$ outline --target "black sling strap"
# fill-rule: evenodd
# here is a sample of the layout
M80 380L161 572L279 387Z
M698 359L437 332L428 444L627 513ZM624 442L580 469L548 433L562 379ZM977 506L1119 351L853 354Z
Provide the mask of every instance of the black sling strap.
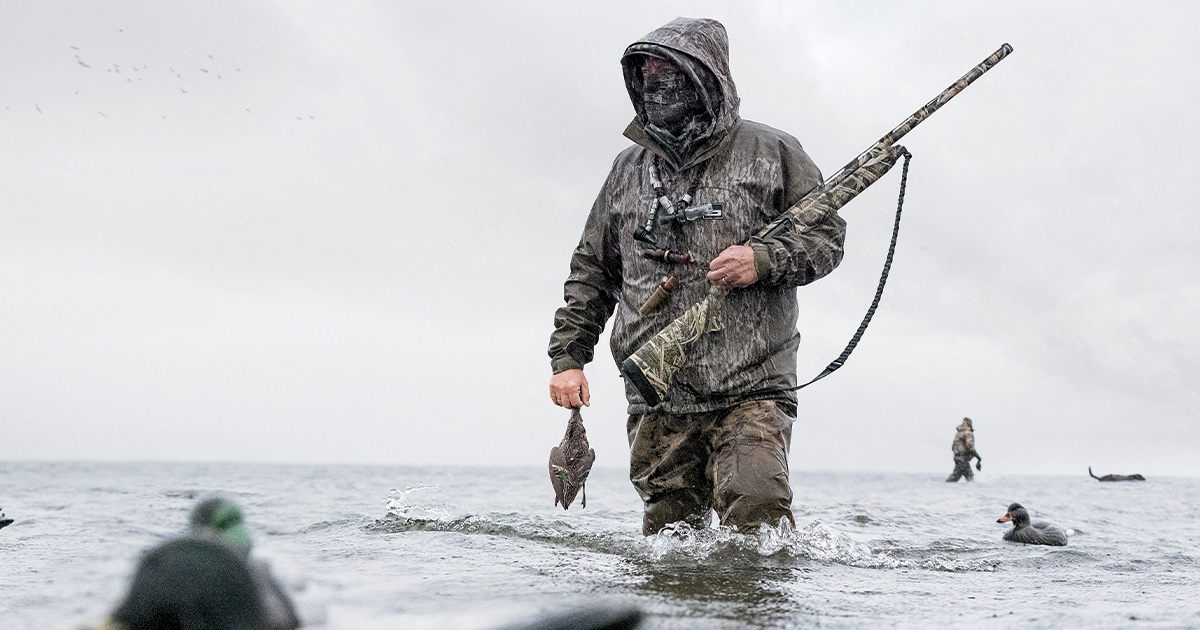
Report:
M880 302L892 263L898 236L911 154L906 149L902 155L904 161L896 214L890 245L874 298L860 325L841 354L819 374L808 382L794 387L746 392L736 395L743 398L752 398L767 394L785 391L797 391L831 374L844 365L850 355L861 339ZM730 397L730 394L702 394L686 384L680 384L680 387L699 399L714 399Z
M818 375L811 380L801 385L783 390L788 391L799 390L831 374L844 364L860 340L871 320L880 302L890 269L897 241L905 192L911 154L906 150L903 154L904 161L897 208L890 245L874 298L860 325L841 354Z

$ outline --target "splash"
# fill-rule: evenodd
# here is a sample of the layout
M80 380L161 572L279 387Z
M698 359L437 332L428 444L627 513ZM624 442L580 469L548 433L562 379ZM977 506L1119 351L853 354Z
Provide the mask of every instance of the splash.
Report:
M788 565L812 562L884 570L917 570L947 572L992 572L999 566L999 559L970 557L973 546L890 546L887 540L880 549L858 541L827 524L816 520L799 530L784 518L777 526L762 526L755 534L746 535L724 526L694 528L682 522L669 525L657 534L640 539L635 533L579 529L577 524L518 513L463 514L452 515L445 493L438 486L420 486L392 491L386 501L387 515L364 527L369 531L392 533L423 531L518 538L554 546L615 555L636 561L688 565L740 564L769 558L771 562Z
M682 523L669 525L660 532L645 539L647 554L651 560L689 559L701 562L751 554L761 557L794 558L860 566L871 561L874 556L869 546L854 541L845 535L820 522L814 522L799 531L786 519L782 519L777 527L761 526L756 535L742 535L730 528L721 526L697 529Z
M908 560L896 558L888 550L876 550L819 521L814 521L799 531L786 520L782 520L777 527L762 526L755 535L740 534L728 527L693 528L684 523L672 524L659 533L645 538L643 550L647 559L653 562L670 561L695 562L700 564L734 562L748 558L770 558L781 561L802 560L872 569L913 569L954 572L963 571L993 571L997 564L994 560L966 559L936 554Z
M388 517L410 520L442 520L448 518L450 514L445 492L439 486L418 486L408 488L404 490L392 489L385 501Z
M824 562L859 566L874 559L871 547L858 542L818 521L814 521L802 530L796 530L787 520L782 520L777 528L760 528L758 539L760 553L766 555L774 555L782 551L793 556Z

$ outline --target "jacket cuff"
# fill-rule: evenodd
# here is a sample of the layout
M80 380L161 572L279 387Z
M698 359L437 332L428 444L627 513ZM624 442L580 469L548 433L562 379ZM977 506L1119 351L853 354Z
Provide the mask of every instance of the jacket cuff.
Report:
M766 282L771 276L772 264L768 248L765 243L758 242L754 242L750 245L753 251L754 266L759 282Z
M564 354L551 360L551 365L553 374L557 374L564 371L572 369L580 369L584 368L581 364L568 354Z

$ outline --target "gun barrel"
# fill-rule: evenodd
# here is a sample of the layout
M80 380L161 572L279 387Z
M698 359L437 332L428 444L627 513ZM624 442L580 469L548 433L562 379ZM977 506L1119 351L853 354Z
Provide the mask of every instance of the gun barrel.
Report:
M922 122L968 86L1010 54L1014 50L1010 44L1004 43L1001 47L897 126L869 148L824 182L824 186L834 185L849 174L857 169L870 158L872 152L879 148L893 144Z

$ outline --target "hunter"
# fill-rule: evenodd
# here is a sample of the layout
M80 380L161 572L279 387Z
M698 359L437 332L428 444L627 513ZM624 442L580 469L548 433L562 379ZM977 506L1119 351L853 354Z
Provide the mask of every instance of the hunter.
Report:
M973 474L970 464L971 458L977 458L976 469L981 471L982 459L975 449L972 420L968 417L964 417L961 423L956 428L956 433L952 445L952 450L955 468L946 481L951 482L956 482L961 478L965 478L968 482L973 480Z
M634 143L617 157L587 219L564 286L565 304L556 312L549 350L553 374L549 389L554 404L567 408L589 405L590 395L584 371L607 320L615 314L609 347L618 365L651 337L707 294L710 283L732 288L725 307L724 329L699 340L693 361L679 371L670 397L651 409L627 380L630 479L644 502L643 533L649 536L680 520L693 527L706 527L714 509L722 525L753 534L763 524L793 523L788 465L791 432L797 409L795 397L798 305L796 289L828 274L842 261L845 223L835 212L807 234L786 233L740 245L822 181L821 173L794 136L739 117L739 100L729 69L727 32L713 19L677 18L627 47L621 60L625 83L636 115L623 134ZM659 291L671 275L677 282L661 302L649 299Z

